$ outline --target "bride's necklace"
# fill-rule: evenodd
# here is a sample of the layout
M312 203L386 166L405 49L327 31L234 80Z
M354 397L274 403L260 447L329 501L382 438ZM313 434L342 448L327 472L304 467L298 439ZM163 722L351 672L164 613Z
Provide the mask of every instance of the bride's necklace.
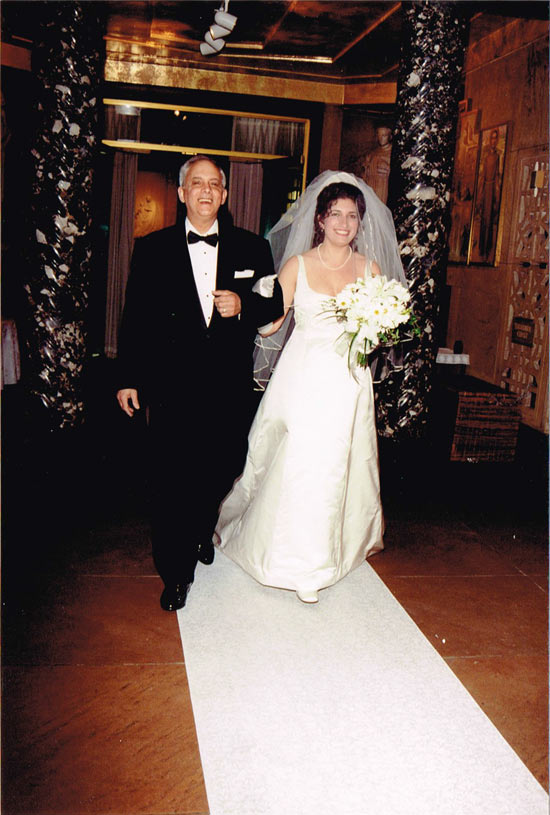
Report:
M349 245L348 247L349 253L346 259L343 263L338 266L330 266L323 261L321 254L320 247L323 244L319 244L317 247L317 251L321 264L330 270L338 270L342 268L350 259L353 253L353 251Z

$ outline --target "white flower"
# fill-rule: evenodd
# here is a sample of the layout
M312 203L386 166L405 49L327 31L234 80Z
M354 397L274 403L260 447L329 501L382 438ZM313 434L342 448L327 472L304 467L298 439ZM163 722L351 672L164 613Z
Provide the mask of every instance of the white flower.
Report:
M350 358L350 366L366 367L368 354L381 342L388 343L398 342L402 334L401 326L411 325L410 296L408 289L396 280L387 280L385 276L380 275L365 279L361 278L349 284L335 297L327 301L324 311L330 313L343 327L343 333L337 340L336 349L339 354L348 354Z

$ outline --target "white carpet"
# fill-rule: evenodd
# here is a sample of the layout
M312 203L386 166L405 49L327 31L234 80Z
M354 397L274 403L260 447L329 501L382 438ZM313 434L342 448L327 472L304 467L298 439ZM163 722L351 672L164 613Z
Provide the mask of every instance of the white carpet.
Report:
M320 593L320 604L306 607L292 592L262 587L219 552L212 567L199 565L186 608L178 612L178 617L211 815L548 815L548 796L367 563L336 585Z

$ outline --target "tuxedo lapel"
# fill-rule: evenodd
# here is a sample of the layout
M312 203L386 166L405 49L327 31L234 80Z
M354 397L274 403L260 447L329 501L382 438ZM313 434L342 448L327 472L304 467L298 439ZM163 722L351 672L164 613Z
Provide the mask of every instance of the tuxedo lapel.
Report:
M233 273L232 268L232 261L231 240L227 229L220 224L219 229L218 256L216 283L216 289L221 290L231 290L232 286Z

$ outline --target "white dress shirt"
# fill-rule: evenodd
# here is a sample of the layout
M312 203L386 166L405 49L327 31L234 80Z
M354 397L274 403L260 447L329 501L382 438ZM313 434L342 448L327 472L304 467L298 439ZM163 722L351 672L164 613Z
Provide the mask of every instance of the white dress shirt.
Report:
M188 244L188 249L193 271L194 277L206 324L209 325L213 314L214 300L212 292L216 287L218 246L213 247L201 241L193 244ZM201 233L194 227L186 217L185 226L186 239L188 232L192 231L202 235L218 234L218 220L214 222L207 233Z

